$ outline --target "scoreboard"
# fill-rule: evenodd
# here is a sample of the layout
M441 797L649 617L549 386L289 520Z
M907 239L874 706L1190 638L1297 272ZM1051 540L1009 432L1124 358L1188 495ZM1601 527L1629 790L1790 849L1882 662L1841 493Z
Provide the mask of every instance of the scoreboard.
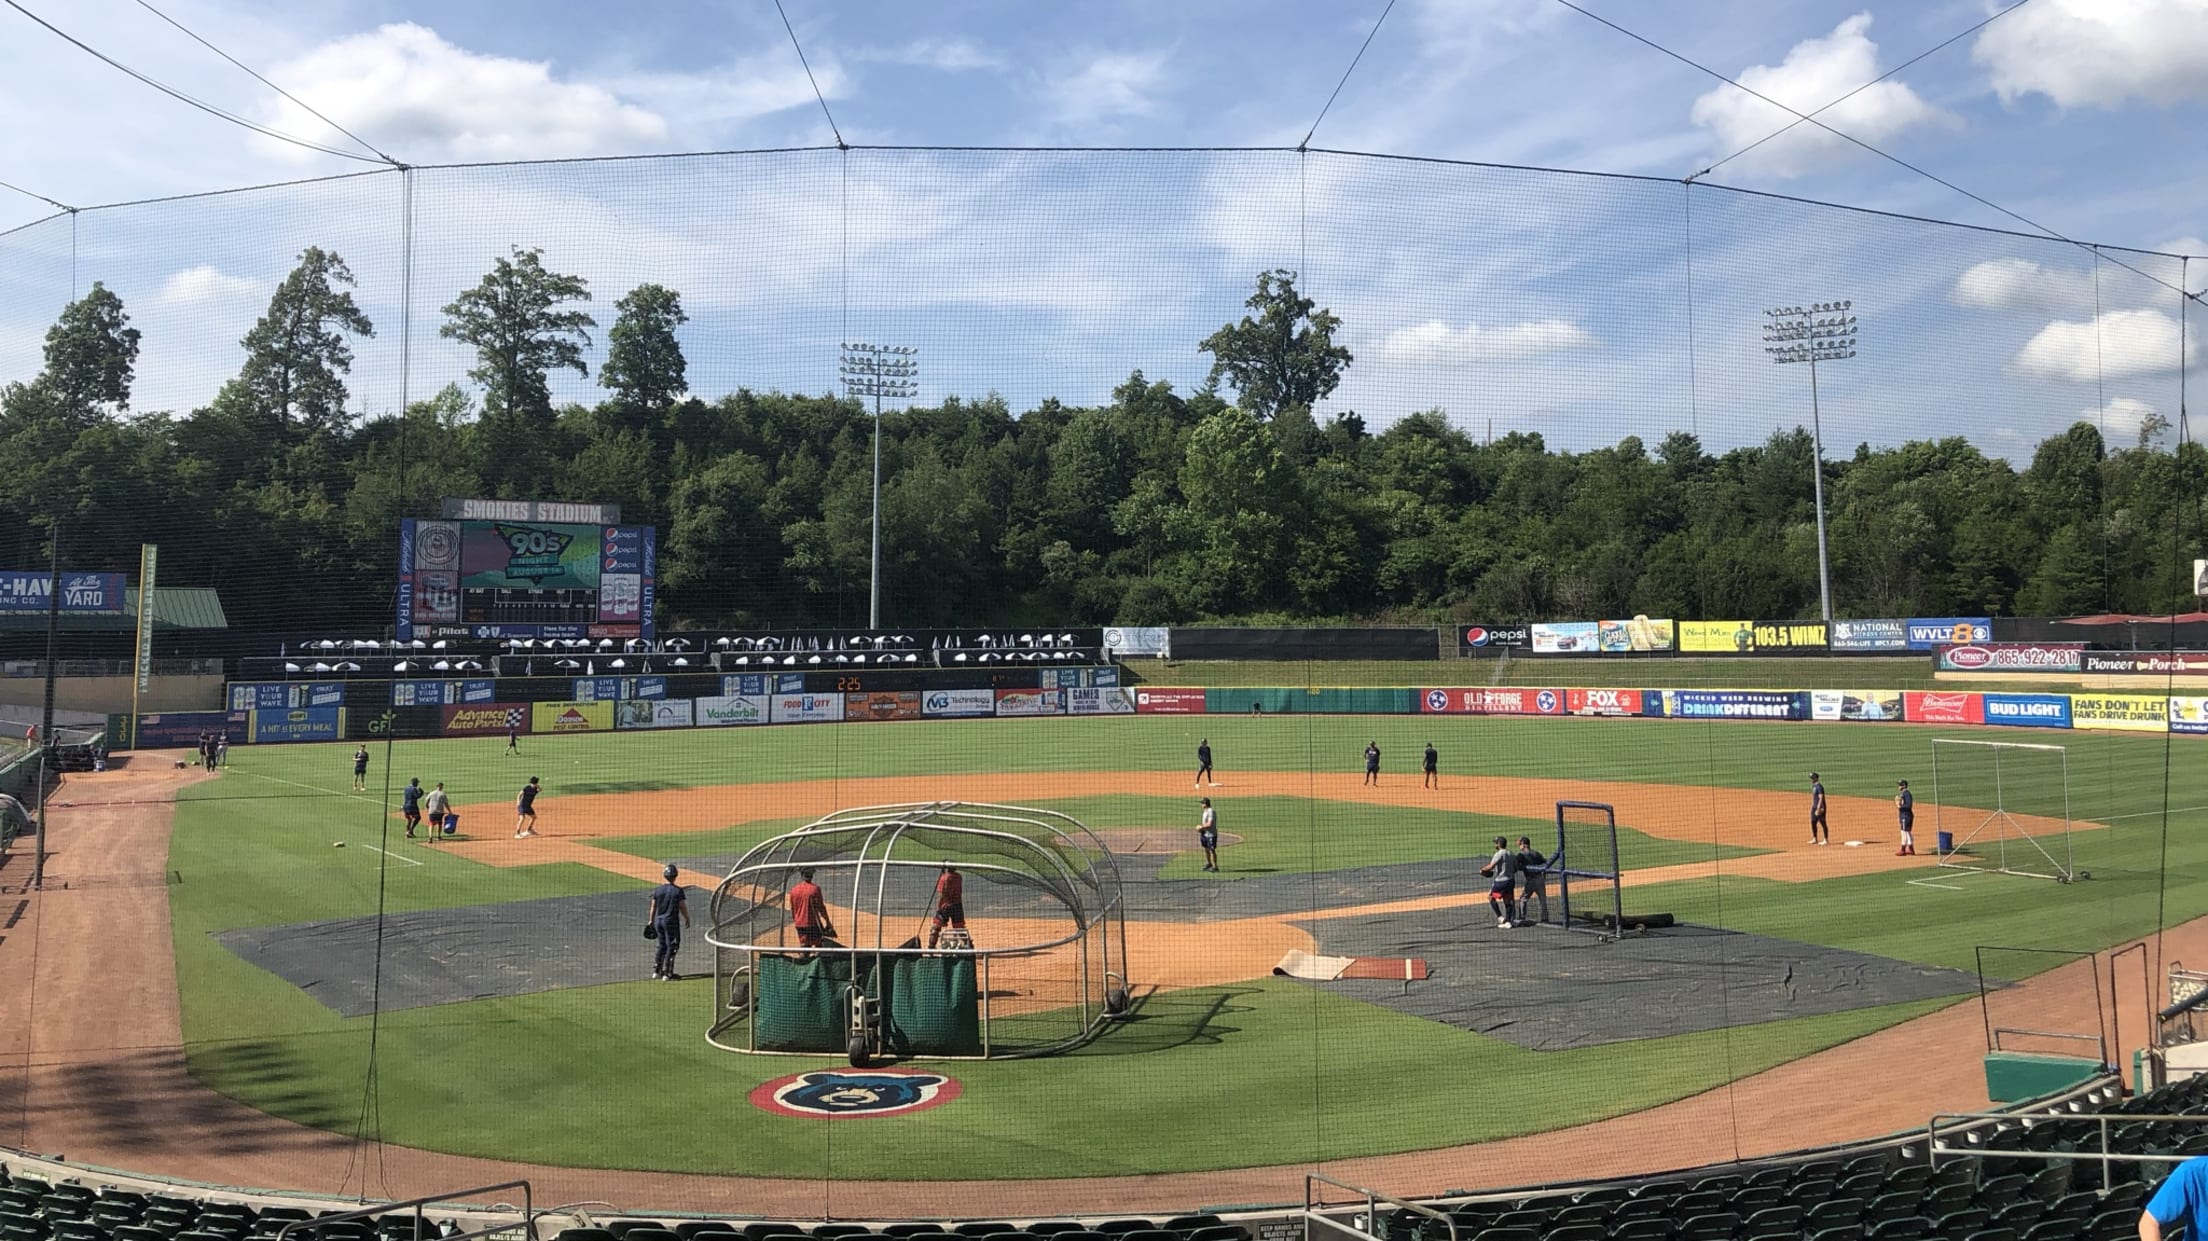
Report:
M483 639L652 639L656 574L656 530L648 527L514 519L402 519L400 533L397 638L403 640L460 637Z

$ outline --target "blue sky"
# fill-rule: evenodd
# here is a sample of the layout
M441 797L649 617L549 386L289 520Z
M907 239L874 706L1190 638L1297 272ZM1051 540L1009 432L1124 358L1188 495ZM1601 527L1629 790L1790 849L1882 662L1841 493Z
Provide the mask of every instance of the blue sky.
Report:
M999 391L1019 410L1049 395L1095 403L1133 366L1187 388L1204 375L1195 341L1234 314L1259 268L1288 265L1338 314L1358 361L1324 413L1354 408L1374 424L1437 406L1477 434L1529 428L1573 447L1687 427L1724 446L1806 419L1807 377L1764 364L1761 306L1848 296L1863 316L1863 355L1821 376L1828 449L1954 432L2010 454L2083 415L2127 441L2146 413L2178 414L2178 300L2165 285L2066 245L1799 206L1721 186L2029 231L1966 197L1804 126L1684 189L1677 180L1785 123L1776 110L1548 0L1400 0L1312 142L1333 149L1669 178L1669 184L1315 155L1012 155L859 152L418 174L410 396L464 377L466 355L435 337L437 310L510 244L543 245L548 262L591 279L602 323L621 291L652 278L684 292L695 389L824 387L845 333L920 345L925 399ZM159 7L397 158L419 164L824 145L834 141L772 4L273 4L156 0ZM1296 146L1383 3L831 4L785 1L844 139L858 145ZM2161 252L2208 254L2208 0L2036 0L1825 114L1831 124L2071 237ZM0 238L0 377L24 374L72 279L117 287L147 335L138 407L181 410L204 401L237 364L235 344L301 246L335 247L352 262L379 337L361 345L354 404L371 417L399 401L399 179L389 173L328 185L81 215L48 223ZM161 98L8 11L0 13L0 179L79 205L367 170L368 166L274 143ZM1797 107L1818 107L1987 16L1986 3L1589 2L1586 7ZM345 141L129 0L25 0L32 10L153 77L254 120L340 146ZM0 228L38 220L48 207L0 192ZM2174 286L2176 261L2128 254L2122 261ZM595 384L568 378L560 395L588 400ZM2198 306L2186 331L2197 366Z

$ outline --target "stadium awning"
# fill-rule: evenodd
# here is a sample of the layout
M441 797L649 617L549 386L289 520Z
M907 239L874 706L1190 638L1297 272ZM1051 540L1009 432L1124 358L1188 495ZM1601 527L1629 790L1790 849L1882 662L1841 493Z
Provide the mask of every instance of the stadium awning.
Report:
M227 629L227 618L215 587L155 587L152 621L156 630L191 629ZM126 589L123 611L117 614L62 613L59 624L63 632L134 631L139 592L136 587ZM43 611L0 611L0 630L45 630L48 618Z
M2078 625L2148 624L2192 624L2208 622L2208 611L2164 616L2124 614L2103 614L2058 620L2054 623Z

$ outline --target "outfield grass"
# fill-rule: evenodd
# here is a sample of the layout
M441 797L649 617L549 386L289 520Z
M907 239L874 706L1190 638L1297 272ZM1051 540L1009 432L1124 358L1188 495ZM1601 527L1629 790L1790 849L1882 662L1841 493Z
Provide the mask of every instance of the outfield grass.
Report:
M596 1166L851 1177L1106 1175L1327 1159L1488 1139L1643 1109L1918 1015L1936 1005L1897 1006L1570 1052L1537 1053L1281 980L1155 996L1142 1015L1073 1057L949 1066L967 1091L957 1104L890 1123L830 1127L760 1114L741 1098L756 1082L830 1061L736 1056L704 1045L709 984L623 984L382 1014L376 1031L381 1131L389 1139L443 1151ZM2073 814L2113 826L2073 838L2090 883L1970 876L1954 891L1910 885L1893 873L1791 885L1729 876L1638 890L1631 904L1725 927L1969 969L1981 944L2089 950L2208 912L2208 768L2185 738L1859 725L1709 724L1672 721L1278 716L961 722L524 738L524 758L505 758L502 738L371 746L378 793L386 771L444 781L460 801L506 801L527 774L546 778L548 816L569 793L960 771L1035 772L1036 801L1103 827L1190 828L1186 798L1050 796L1052 770L1188 770L1197 739L1209 736L1226 783L1221 799L1237 865L1304 871L1475 854L1465 843L1522 827L1495 816L1268 797L1231 799L1235 771L1356 771L1367 739L1381 743L1390 772L1410 772L1425 740L1441 749L1443 771L1797 790L1815 767L1834 794L1886 797L1898 777L1924 788L1935 735L2066 744ZM587 866L494 868L400 841L379 799L349 794L349 746L240 747L222 779L187 790L171 848L173 918L190 1067L209 1085L278 1115L349 1133L358 1122L371 1022L338 1018L296 988L235 958L208 936L214 930L639 887ZM649 857L734 852L785 823L600 842ZM1627 839L1629 867L1739 854L1728 843ZM603 951L646 970L642 941L624 939ZM2017 975L2055 963L2008 954L1993 970ZM1228 1141L1217 1124L1159 1125L1157 1116L1232 1118ZM1498 1081L1539 1107L1496 1107Z
M1123 664L1123 677L1131 684L1197 687L1481 687L1485 686L1827 689L1981 689L2005 692L2076 692L2078 685L1997 676L1965 681L1936 679L1929 656L1904 657L1740 658L1678 656L1634 658L1519 657L1506 660L1490 656L1472 660L1295 662L1130 659Z

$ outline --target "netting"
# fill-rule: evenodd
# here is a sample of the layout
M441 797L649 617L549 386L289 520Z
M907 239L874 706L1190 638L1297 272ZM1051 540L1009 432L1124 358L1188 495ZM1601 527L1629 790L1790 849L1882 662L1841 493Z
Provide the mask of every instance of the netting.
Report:
M1941 865L1966 869L1983 869L2069 881L2079 873L2071 826L2068 752L2064 746L1942 738L1932 741L1934 820Z
M2190 760L2207 697L2168 662L2096 672L2094 719L2046 714L2089 674L2059 666L2081 641L2125 658L2190 646L2208 469L2185 406L2197 363L2199 261L1676 182L1327 152L849 149L395 171L57 216L0 237L0 575L118 575L136 592L144 543L161 553L149 649L124 608L82 609L57 624L60 720L128 760L58 786L44 892L19 837L0 868L0 1144L181 1177L371 1195L443 1189L452 1157L558 1169L579 1198L796 1216L1101 1214L1295 1198L1301 1172L1342 1168L1405 1192L1647 1172L1920 1128L1927 1102L1890 1064L1971 1081L1984 1046L1932 1022L1977 994L1975 946L2102 950L2208 918L2208 765ZM1133 1013L1085 1038L1118 964L1096 939L1004 934L1017 918L1095 925L1096 855L917 832L869 901L832 891L848 945L922 940L939 862L965 865L976 952L868 964L893 1067L952 1080L923 1115L826 1126L785 1106L795 1078L840 1067L853 985L784 939L790 868L853 876L856 851L827 839L760 878L740 950L710 944L711 886L752 850L842 807L956 800L1046 808L1095 827L1123 876ZM528 580L399 637L405 592L463 587L400 574L400 522L447 522L446 499L618 506L606 521L478 520L606 530L594 599ZM1563 875L1548 879L1551 927L1497 928L1478 874L1497 835L1559 845L1574 914L1678 921L1612 942L1565 933ZM2057 887L1939 869L1889 845L1897 778L1919 791L1919 835L1995 822L1965 853L2067 873L2071 837L2099 879ZM44 612L0 607L0 722L43 723ZM1807 373L1764 352L1771 310L1847 302L1857 353ZM767 954L805 1057L729 1056L699 1036L763 996ZM2029 952L2000 977L2004 1022L2060 1033L2091 1029ZM2060 737L2066 761L1938 757L1936 794L1921 723L1961 733L1999 720L2001 737ZM669 862L694 918L668 983L638 925ZM918 350L915 396L854 396L855 344ZM2024 670L1935 666L1933 646L2030 646ZM1779 1068L1825 1058L1861 1108L1831 1109ZM1836 840L1804 848L1805 772L1825 773ZM413 780L457 815L452 835L410 832ZM1049 1058L968 1061L967 997L992 1050L1063 1049ZM1011 1211L969 1187L988 1179L1051 1182ZM1603 1124L1562 1169L1542 1136ZM480 317L503 296L536 307L520 332ZM520 835L519 789L536 776L536 835ZM221 736L228 765L193 767L195 741ZM1216 752L1215 783L1188 785L1200 741Z

